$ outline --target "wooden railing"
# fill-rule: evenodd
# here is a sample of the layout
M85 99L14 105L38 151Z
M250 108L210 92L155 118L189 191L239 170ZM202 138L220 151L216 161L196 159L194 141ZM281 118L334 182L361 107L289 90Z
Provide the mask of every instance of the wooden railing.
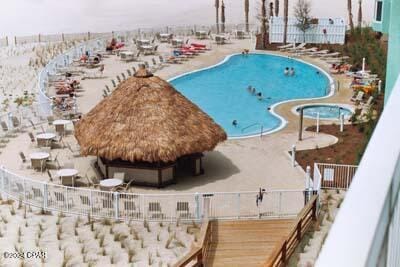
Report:
M263 265L265 267L275 267L286 266L289 258L292 254L306 232L308 228L317 218L317 208L318 196L315 194L303 209L299 215L295 225L289 235L282 240L276 247L271 255Z
M211 241L212 234L211 233L211 224L209 221L205 221L202 225L200 232L199 239L197 245L193 247L189 253L183 258L174 265L176 267L182 267L186 266L190 264L190 266L206 266L205 262Z

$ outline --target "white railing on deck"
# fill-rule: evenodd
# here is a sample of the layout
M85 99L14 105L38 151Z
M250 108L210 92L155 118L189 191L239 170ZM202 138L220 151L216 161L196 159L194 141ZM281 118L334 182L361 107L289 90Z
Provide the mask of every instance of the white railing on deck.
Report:
M219 219L238 219L261 218L290 217L296 216L304 205L304 190L278 190L268 191L263 194L263 200L256 205L257 192L192 193L170 194L140 194L102 191L85 188L68 187L34 180L22 177L1 167L1 177L0 190L8 197L45 210L88 216L89 213L92 217L103 218L110 218L120 220L165 220L170 221L179 219L186 220Z
M338 213L315 266L323 267L335 266L400 266L400 201L399 197L400 179L400 127L399 123L400 89L400 78L393 89L375 130L362 159L355 176Z

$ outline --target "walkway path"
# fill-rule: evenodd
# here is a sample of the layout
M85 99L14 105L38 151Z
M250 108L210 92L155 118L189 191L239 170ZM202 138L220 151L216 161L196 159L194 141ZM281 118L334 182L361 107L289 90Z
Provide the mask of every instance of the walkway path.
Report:
M207 266L223 267L224 266L244 266L249 267L256 266L258 267L262 265L273 251L279 241L289 234L294 225L295 220L287 219L283 220L224 221L212 222L212 239L210 251L208 251Z

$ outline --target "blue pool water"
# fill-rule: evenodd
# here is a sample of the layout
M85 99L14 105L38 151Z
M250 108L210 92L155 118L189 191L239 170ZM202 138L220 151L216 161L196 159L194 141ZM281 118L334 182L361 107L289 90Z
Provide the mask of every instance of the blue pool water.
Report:
M308 105L304 107L303 112L304 116L315 118L317 117L317 113L319 113L320 118L323 119L339 119L341 114L343 114L345 118L350 116L352 115L352 111L350 109L336 105ZM299 111L299 109L296 110Z
M261 54L251 54L246 56L240 55L234 55L222 64L214 67L185 75L171 80L171 84L186 97L196 104L224 128L229 137L235 137L259 134L262 126L264 132L274 130L281 125L282 121L267 109L276 103L288 100L296 99L322 97L328 94L329 79L323 73L317 73L317 69L307 64L285 57ZM256 96L251 94L246 88L250 85L255 87L257 92L261 92L264 99L260 101ZM284 76L284 67L293 67L295 71L295 76ZM233 120L237 121L237 126L232 125Z

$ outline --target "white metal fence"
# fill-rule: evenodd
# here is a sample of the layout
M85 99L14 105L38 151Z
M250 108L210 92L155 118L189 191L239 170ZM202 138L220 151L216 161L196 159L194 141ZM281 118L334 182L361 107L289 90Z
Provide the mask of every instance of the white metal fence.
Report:
M329 164L325 163L314 163L314 173L313 177L314 185L314 189L321 188L344 189L348 189L357 170L358 166L352 165Z
M310 28L304 33L296 26L297 22L295 18L288 18L287 35L287 42L292 43L298 43L302 42L318 44L328 43L333 44L344 44L345 40L346 25L345 20L341 18L331 19L331 20L323 18L318 19L318 24L312 24ZM271 43L282 43L284 34L284 22L283 17L271 17L270 20L269 35L269 39Z
M121 220L163 220L170 221L179 219L186 220L200 220L204 218L217 219L240 219L259 218L288 217L297 216L304 204L304 192L300 190L283 190L267 191L263 196L263 200L256 205L257 192L202 193L162 194L139 194L102 191L84 188L69 187L42 182L22 177L2 168L1 173L1 191L11 198L42 209L80 215L90 215L99 218L109 218Z
M189 36L194 35L194 31L203 30L208 32L217 33L217 28L215 24L211 25L195 25L169 26L145 28L140 28L124 31L102 32L103 33L93 32L76 33L62 34L64 33L48 35L37 35L18 37L8 37L0 38L0 46L12 46L21 44L34 43L54 42L71 41L87 41L91 39L109 39L113 37L122 39L135 38L145 38L153 36L157 33L172 33L178 36ZM225 32L231 32L237 30L246 31L246 24L225 24ZM253 24L249 24L249 31L253 32L257 31L257 25ZM221 23L219 26L221 30Z

